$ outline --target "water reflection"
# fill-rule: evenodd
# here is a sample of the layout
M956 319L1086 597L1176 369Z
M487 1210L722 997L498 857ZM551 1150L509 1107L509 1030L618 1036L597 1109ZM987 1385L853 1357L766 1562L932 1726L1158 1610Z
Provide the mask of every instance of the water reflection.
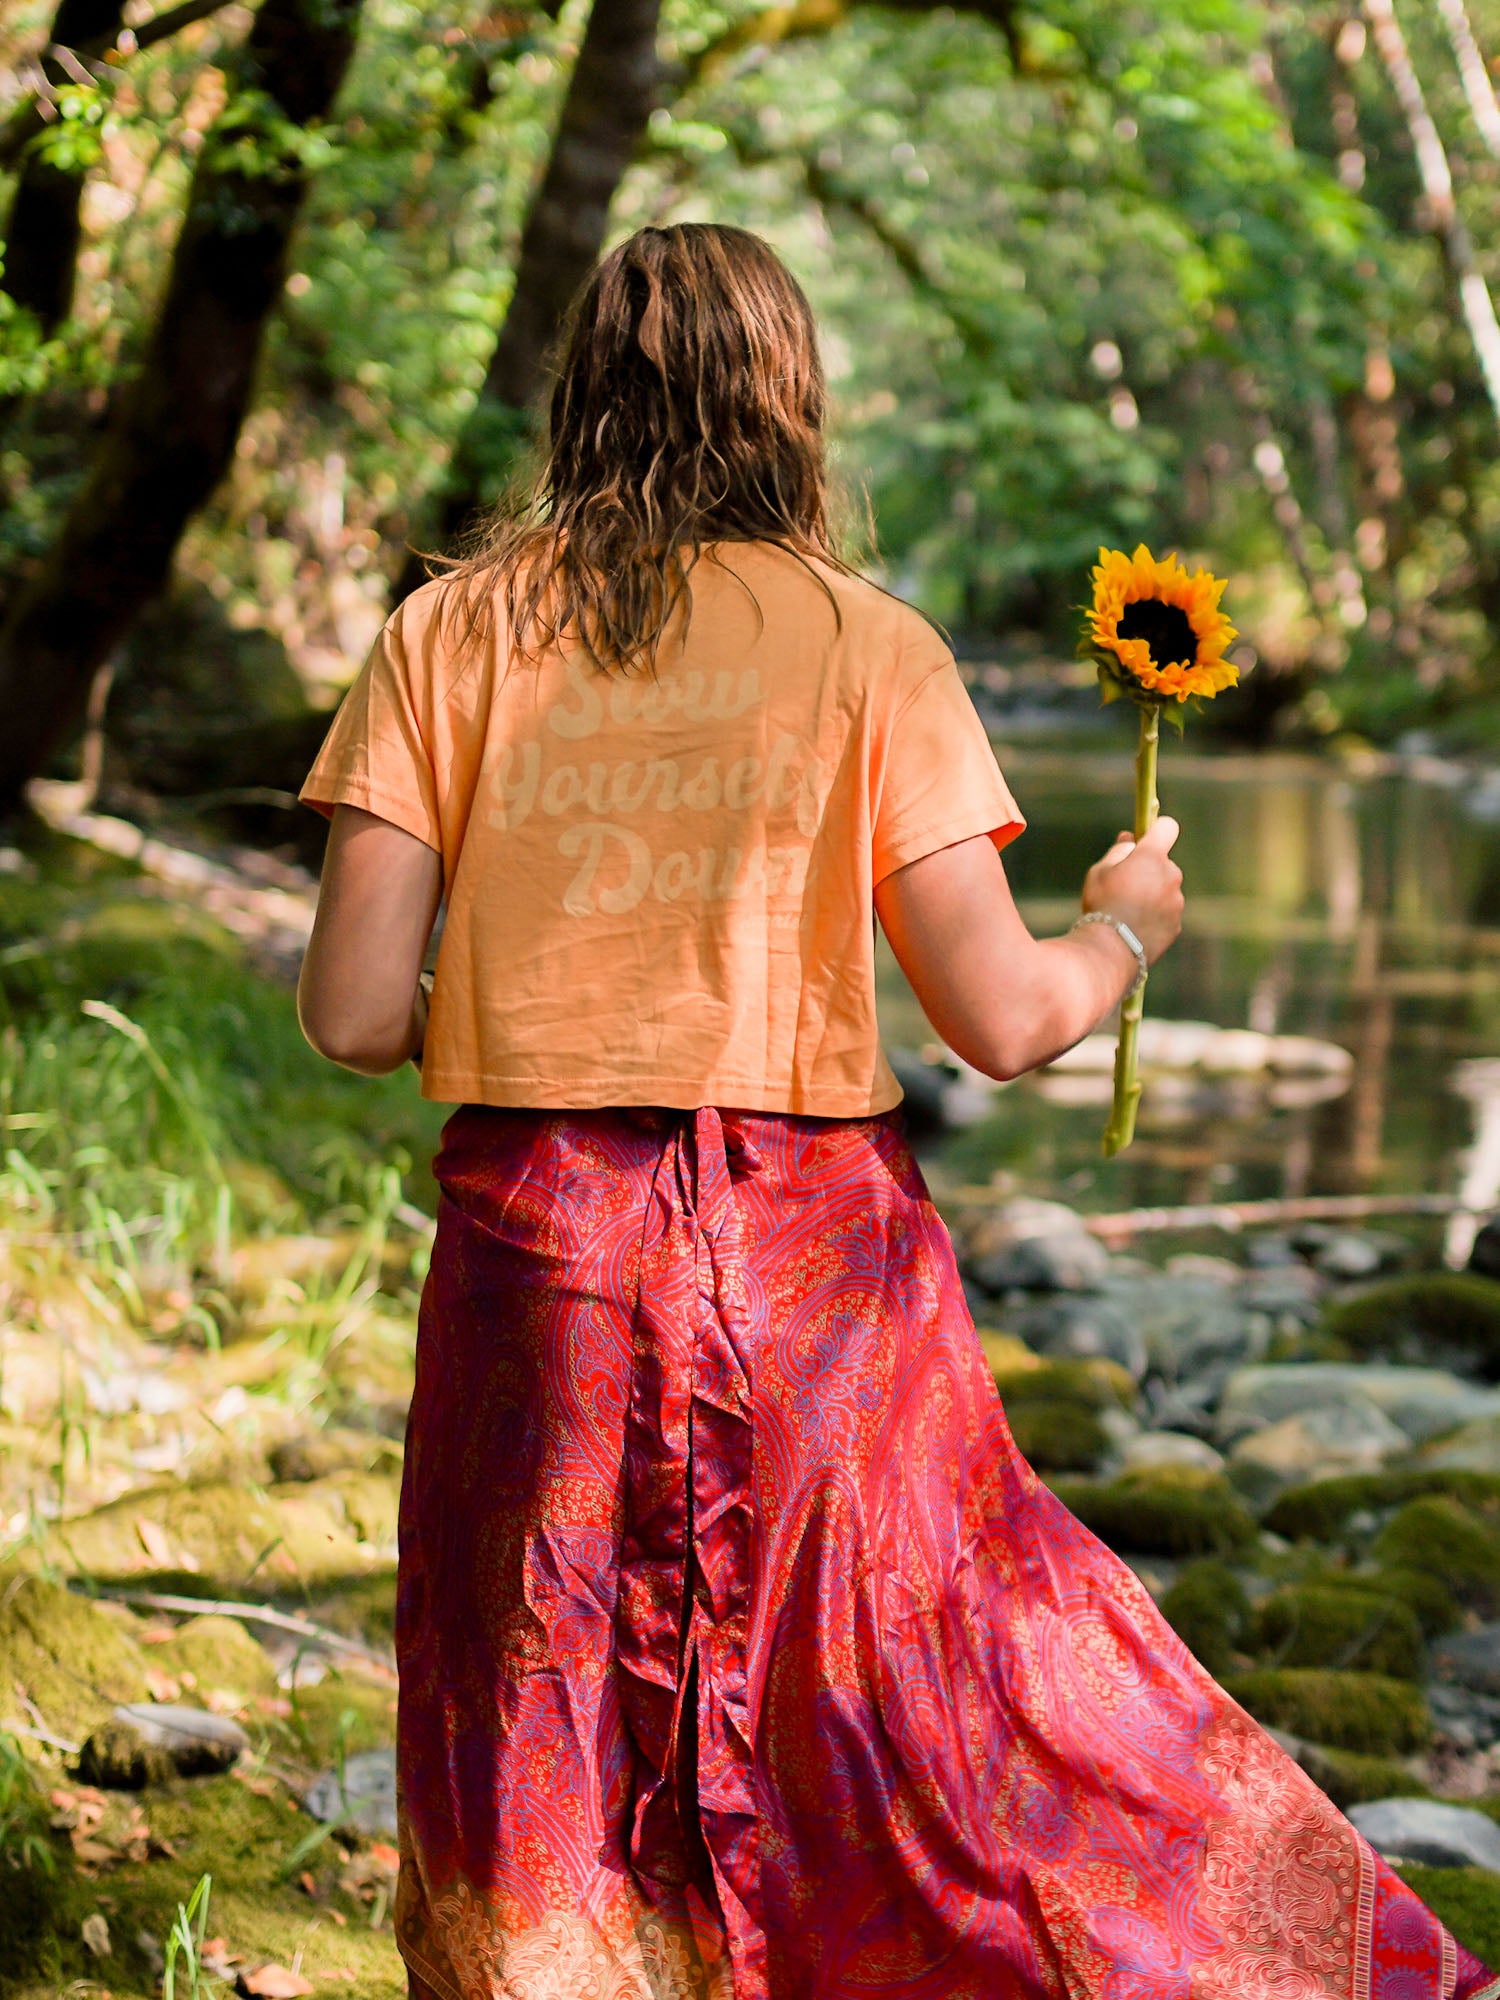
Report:
M1208 756L1173 747L1164 762L1164 798L1184 827L1178 848L1189 896L1184 938L1151 979L1149 1016L1333 1041L1353 1056L1346 1089L1285 1089L1271 1076L1148 1073L1135 1146L1112 1163L1098 1155L1099 1108L1060 1088L1062 1077L1025 1079L999 1093L988 1118L925 1149L940 1175L972 1183L1004 1177L1093 1209L1179 1202L1373 1192L1459 1192L1485 1206L1500 1192L1500 826L1473 782L1445 767L1361 777L1315 758ZM1006 856L1011 882L1033 929L1056 932L1070 922L1082 873L1112 840L1130 800L1129 758L1096 750L1000 749L1001 761L1031 824ZM916 1047L931 1039L913 999L881 944L882 1016L888 1040Z

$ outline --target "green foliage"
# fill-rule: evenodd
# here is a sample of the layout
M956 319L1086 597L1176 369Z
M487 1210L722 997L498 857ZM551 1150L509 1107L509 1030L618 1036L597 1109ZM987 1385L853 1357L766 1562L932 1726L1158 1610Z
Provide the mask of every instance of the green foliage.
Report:
M212 1877L205 1873L198 1881L185 1905L180 1905L165 1944L162 1992L164 2000L177 2000L178 1958L182 1958L187 1981L183 2000L199 2000L204 1991L201 1955L207 1928Z
M1415 218L1408 144L1374 57L1335 69L1323 23L1224 0L1073 0L1020 23L1021 60L990 20L952 10L828 12L796 23L736 0L673 0L662 27L669 88L613 211L616 228L702 214L752 226L787 251L826 329L841 472L873 501L885 574L937 614L986 639L1009 634L1069 652L1079 578L1101 542L1201 550L1235 573L1249 640L1293 691L1324 667L1303 706L1304 727L1396 730L1495 694L1484 594L1494 571L1499 488L1483 386L1432 241ZM196 164L242 180L310 176L305 225L236 473L193 534L186 561L245 621L284 636L301 664L361 649L390 571L431 526L421 510L474 403L510 293L521 220L548 150L578 36L578 18L396 0L368 15L336 121L301 129L241 74L238 19L216 16L91 82L63 84L37 148L55 165L121 174L98 218L71 339L40 344L24 324L5 326L0 391L25 397L9 414L0 572L38 554L82 473L99 397L140 352ZM1477 241L1494 232L1496 201L1445 49L1418 47ZM512 477L529 444L530 414L496 406L467 442L491 492ZM1395 478L1372 500L1369 423L1396 419ZM1368 175L1357 188L1330 107L1350 92ZM205 132L198 88L209 65L231 80L231 101ZM1389 334L1395 390L1364 404L1366 363ZM314 492L335 462L343 516L330 537Z
M70 82L57 87L53 99L54 119L45 125L26 149L60 172L81 174L98 163L103 154L102 138L110 102L109 83L97 81L86 83Z
M238 945L210 921L153 895L130 871L65 846L49 853L36 883L9 883L0 922L0 1023L0 1104L10 1148L0 1151L0 1200L24 1234L61 1228L88 1231L125 1290L221 1257L229 1232L366 1218L379 1203L387 1166L409 1175L419 1203L433 1199L425 1169L444 1113L419 1101L407 1076L371 1082L338 1070L313 1054L299 1032L293 996L252 971Z
M1251 1607L1242 1583L1232 1570L1219 1560L1206 1559L1187 1565L1159 1601L1159 1609L1186 1646L1210 1673L1218 1677L1232 1671L1251 1623Z
M0 1869L45 1877L56 1873L56 1858L47 1835L47 1810L17 1738L0 1730Z
M208 170L249 180L282 181L324 170L339 159L342 149L335 134L323 124L300 125L287 118L275 101L261 90L240 89L215 122L199 155Z
M1227 1480L1188 1468L1161 1468L1098 1484L1062 1479L1053 1482L1054 1491L1067 1507L1111 1548L1124 1552L1176 1556L1228 1555L1254 1541L1255 1522Z
M1262 1723L1338 1749L1385 1757L1408 1753L1421 1747L1431 1728L1420 1690L1405 1682L1370 1672L1288 1668L1263 1668L1225 1678L1225 1690Z
M1377 1558L1396 1567L1424 1568L1445 1584L1464 1607L1489 1615L1500 1609L1500 1531L1454 1499L1435 1495L1408 1502L1382 1530L1373 1547Z
M1420 1680L1424 1653L1421 1628L1413 1611L1399 1600L1356 1588L1328 1589L1314 1585L1282 1589L1258 1606L1255 1624L1256 1647L1270 1656L1270 1664L1291 1667L1355 1667L1405 1680Z
M0 1937L5 1947L0 1959L0 1981L43 1970L54 1926L69 1919L73 1879L71 1850L54 1845L48 1830L48 1810L32 1770L15 1738L0 1732Z
M1500 1283L1476 1275L1442 1273L1395 1279L1333 1305L1328 1315L1329 1330L1358 1357L1429 1366L1452 1366L1490 1381L1500 1379Z

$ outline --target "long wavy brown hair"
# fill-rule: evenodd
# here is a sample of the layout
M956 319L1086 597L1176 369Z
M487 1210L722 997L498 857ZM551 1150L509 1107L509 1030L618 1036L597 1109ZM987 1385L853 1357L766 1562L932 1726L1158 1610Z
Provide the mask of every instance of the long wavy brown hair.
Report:
M718 542L774 542L805 563L814 557L845 571L831 538L823 439L826 394L811 308L795 279L764 240L734 226L682 224L641 229L602 260L571 308L551 401L545 455L529 497L519 508L502 504L468 553L439 565L453 589L448 602L469 632L484 629L502 599L515 649L528 657L563 639L578 640L605 669L654 668L657 648L679 606L691 615L690 572Z

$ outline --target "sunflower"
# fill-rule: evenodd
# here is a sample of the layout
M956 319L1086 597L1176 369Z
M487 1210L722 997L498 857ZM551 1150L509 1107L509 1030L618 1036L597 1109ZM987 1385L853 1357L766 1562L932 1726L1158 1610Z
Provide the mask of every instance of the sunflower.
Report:
M1100 674L1132 697L1184 703L1192 696L1211 697L1238 682L1238 670L1222 656L1238 633L1218 608L1225 582L1199 568L1190 574L1175 555L1157 561L1143 544L1131 556L1101 548L1099 564L1093 569L1093 601L1088 630L1095 646L1107 657L1101 661Z

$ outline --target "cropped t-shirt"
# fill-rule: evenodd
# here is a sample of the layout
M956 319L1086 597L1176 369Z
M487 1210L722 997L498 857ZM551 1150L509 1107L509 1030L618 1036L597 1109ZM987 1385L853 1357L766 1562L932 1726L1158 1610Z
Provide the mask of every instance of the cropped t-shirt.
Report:
M947 645L918 613L869 584L764 543L723 543L694 566L687 629L675 622L651 673L607 671L566 645L529 660L513 654L500 605L484 637L465 641L441 612L442 582L420 588L393 613L339 711L300 796L323 812L348 802L406 830L442 855L446 911L422 1064L422 1094L439 1102L582 1109L609 1105L722 1106L832 1117L867 1116L898 1104L903 1093L880 1048L875 1007L873 887L887 874L937 849L980 834L1003 846L1024 826Z

